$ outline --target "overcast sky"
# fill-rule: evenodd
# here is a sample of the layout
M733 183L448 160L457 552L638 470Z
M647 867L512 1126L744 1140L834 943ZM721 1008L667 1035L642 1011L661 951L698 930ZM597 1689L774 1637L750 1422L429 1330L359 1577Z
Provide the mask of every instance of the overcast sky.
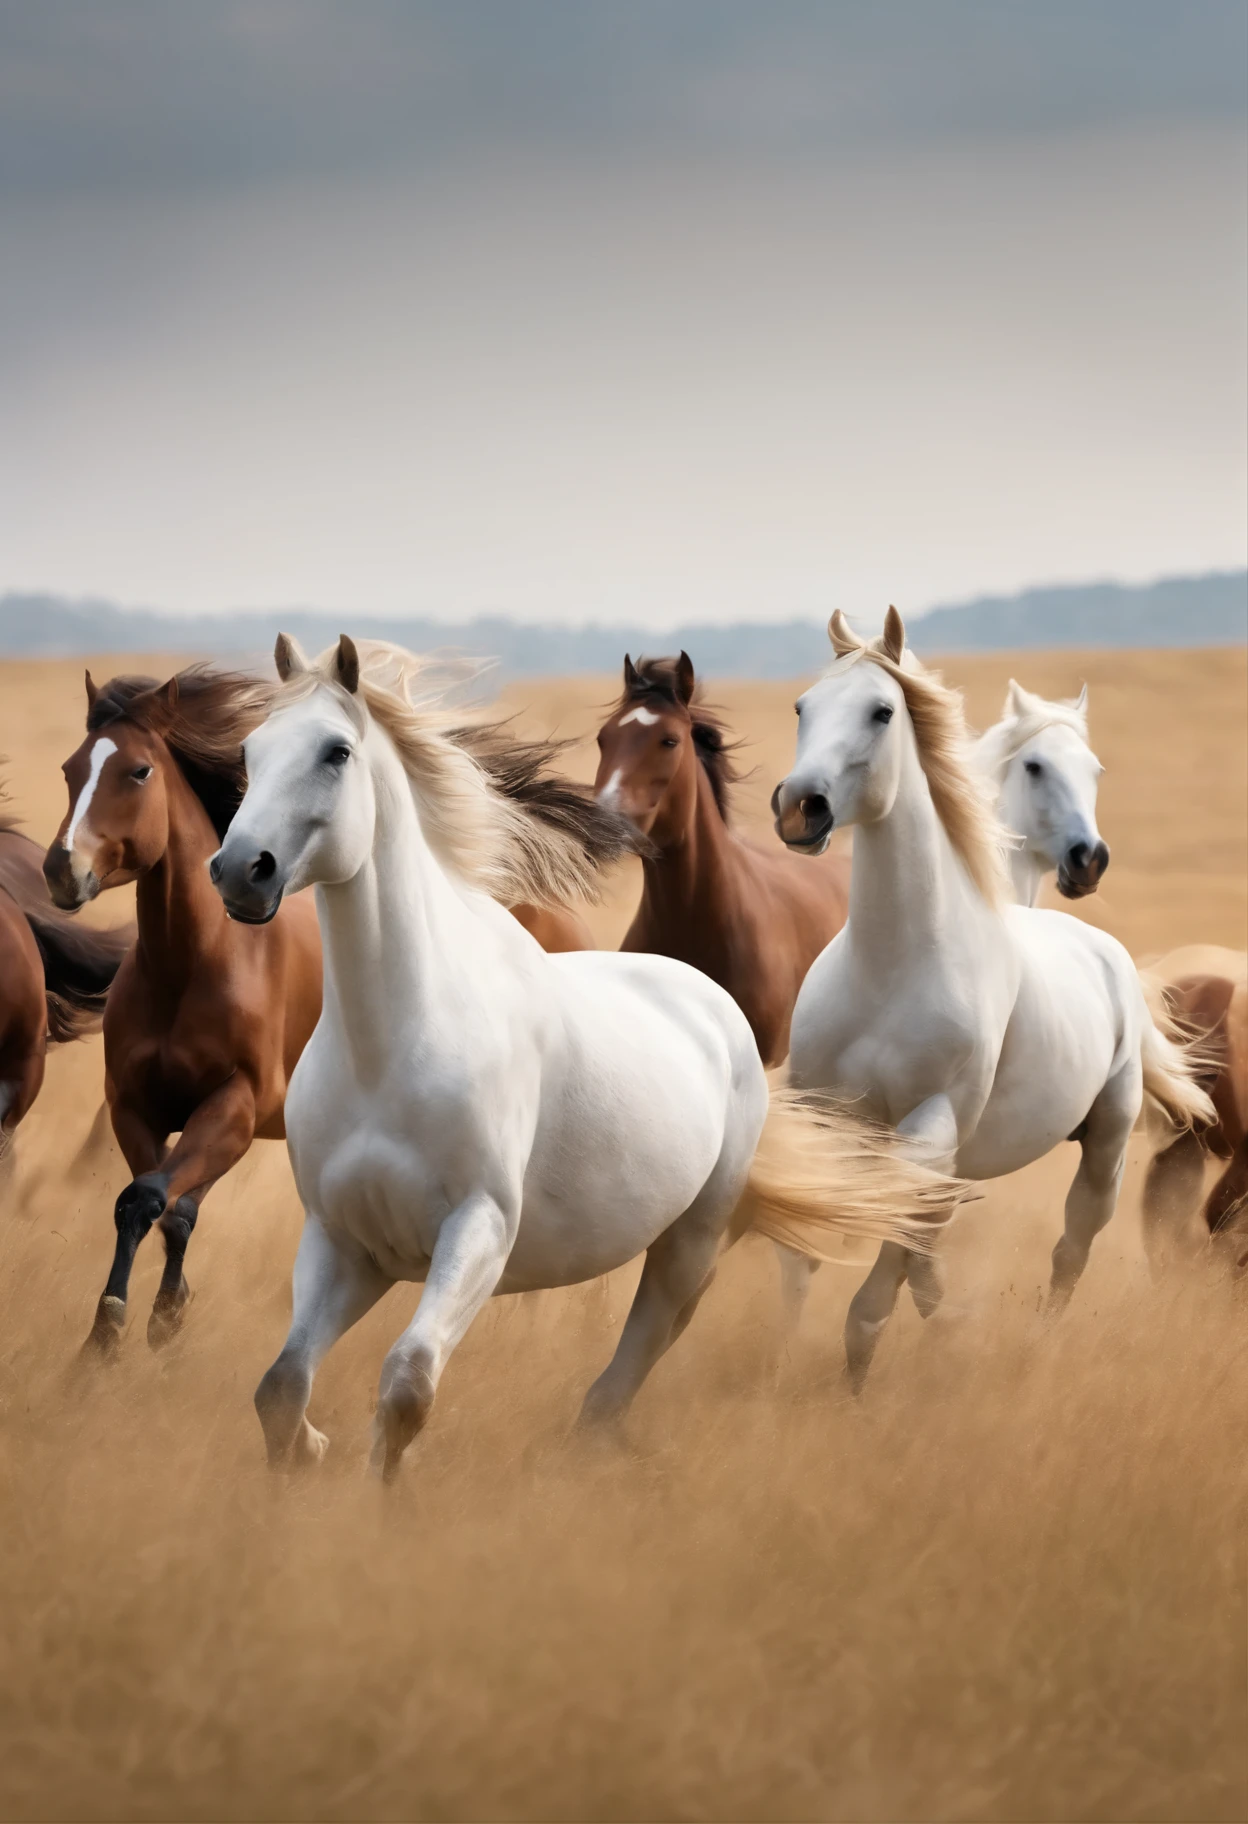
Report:
M819 0L628 0L450 0L444 5L265 0L174 5L0 1L0 587L40 587L184 610L253 605L553 619L726 620L908 608L1036 583L1240 566L1248 545L1248 9L1243 0Z

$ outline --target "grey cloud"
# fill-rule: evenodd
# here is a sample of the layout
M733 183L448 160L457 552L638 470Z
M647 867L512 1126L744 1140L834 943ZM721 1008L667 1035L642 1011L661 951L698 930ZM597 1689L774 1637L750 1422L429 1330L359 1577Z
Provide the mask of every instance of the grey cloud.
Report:
M463 160L639 158L744 159L843 155L872 143L1171 121L1240 121L1248 110L1248 10L1237 0L836 0L450 0L443 6L384 0L223 0L160 6L133 0L5 0L0 6L0 181L10 192L244 185L273 179L382 176Z

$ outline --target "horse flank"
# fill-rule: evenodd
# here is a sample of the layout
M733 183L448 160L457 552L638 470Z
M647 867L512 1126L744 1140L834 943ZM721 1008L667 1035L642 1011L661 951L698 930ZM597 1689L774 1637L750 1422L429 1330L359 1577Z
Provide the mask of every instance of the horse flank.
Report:
M596 803L587 789L548 773L549 762L559 751L557 744L520 741L501 723L464 727L462 716L443 701L445 690L427 690L418 704L413 687L433 669L428 662L387 641L357 641L360 668L358 690L353 695L338 682L336 644L289 678L277 692L277 704L299 701L324 685L332 688L359 726L361 704L391 740L413 790L425 838L447 871L501 903L548 905L598 899L603 868L636 847L636 837L624 819Z

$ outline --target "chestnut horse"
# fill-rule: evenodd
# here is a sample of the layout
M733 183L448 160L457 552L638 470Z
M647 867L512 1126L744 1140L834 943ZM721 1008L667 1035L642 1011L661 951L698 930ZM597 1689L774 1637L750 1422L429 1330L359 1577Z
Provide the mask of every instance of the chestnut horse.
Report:
M598 733L600 760L594 789L600 802L619 809L652 845L643 860L643 897L621 948L670 956L698 968L726 989L747 1016L765 1065L778 1064L788 1052L791 1011L809 966L844 924L848 906L849 859L834 853L812 864L776 844L767 846L736 834L728 822L728 790L736 777L722 722L702 703L690 657L683 650L677 659L644 659L636 666L625 656L622 701Z
M87 738L64 765L71 805L43 864L56 904L73 910L110 887L137 880L138 941L118 973L104 1021L106 1094L114 1131L134 1178L116 1201L116 1253L89 1340L103 1353L115 1351L125 1322L128 1281L138 1247L153 1225L162 1228L167 1262L148 1327L148 1341L158 1348L180 1328L189 1294L182 1263L203 1197L258 1138L284 1137L283 1102L291 1073L320 1015L321 951L315 908L308 899L291 898L273 921L255 928L228 918L207 872L245 788L241 741L268 714L273 689L252 678L196 665L160 685L148 678L121 677L98 689L87 674ZM559 825L586 794L547 774L554 744L501 742L498 729L489 725L456 730L457 741L542 820ZM593 947L588 927L570 908L516 906L515 915L549 950ZM597 816L595 867L616 859L630 841L623 821Z
M102 1015L108 988L133 937L132 928L112 932L76 926L51 904L41 871L42 848L14 827L13 819L0 817L0 1149L4 1146L37 1097L43 1081L48 1044L75 1039L93 1027Z
M1201 1231L1207 1236L1230 1228L1248 1204L1248 955L1208 944L1174 950L1149 967L1148 979L1159 984L1168 1010L1210 1056L1204 1083L1213 1100L1217 1121L1211 1128L1166 1136L1150 1162L1143 1193L1143 1233L1151 1266L1160 1269L1168 1241L1184 1239L1201 1199L1206 1159L1228 1162L1203 1204Z
M154 1225L162 1230L167 1261L148 1326L148 1343L158 1348L180 1328L189 1294L182 1263L202 1200L214 1183L244 1156L254 1137L283 1138L283 1105L289 1076L320 1014L321 958L315 910L309 899L292 899L269 925L254 928L229 920L207 872L245 788L241 741L267 714L273 692L252 678L193 665L162 685L147 677L120 677L97 689L87 673L87 737L64 765L70 804L43 866L55 903L69 911L111 888L135 880L139 935L113 982L104 1018L105 1090L114 1132L133 1177L115 1203L116 1247L89 1341L104 1355L116 1351L124 1325L129 1279L137 1248Z

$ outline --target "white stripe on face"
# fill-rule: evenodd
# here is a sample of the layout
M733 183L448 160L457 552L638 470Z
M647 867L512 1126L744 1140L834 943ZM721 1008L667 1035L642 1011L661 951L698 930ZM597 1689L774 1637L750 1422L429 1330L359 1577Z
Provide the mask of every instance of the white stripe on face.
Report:
M612 774L606 784L598 794L598 802L609 807L614 804L617 799L623 775L623 768L617 768Z
M91 751L89 774L73 812L65 840L65 849L73 851L76 836L85 819L107 758L117 751L117 744L110 737L100 737Z
M660 719L658 713L652 711L643 706L637 706L620 718L618 726L622 727L636 721L648 726L657 723Z

